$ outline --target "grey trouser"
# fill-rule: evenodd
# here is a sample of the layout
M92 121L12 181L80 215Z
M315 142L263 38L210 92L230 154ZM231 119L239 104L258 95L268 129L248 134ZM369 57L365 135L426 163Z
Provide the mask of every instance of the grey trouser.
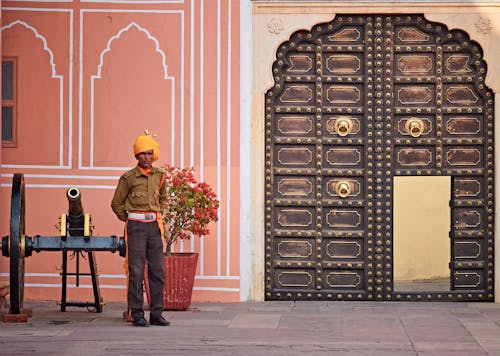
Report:
M127 224L128 262L129 280L127 300L134 320L138 320L144 316L143 303L143 285L145 261L147 260L148 264L148 278L150 290L150 300L151 304L150 317L154 319L161 316L164 306L163 298L164 278L164 264L163 245L160 230L156 221L150 222L143 222L128 220Z

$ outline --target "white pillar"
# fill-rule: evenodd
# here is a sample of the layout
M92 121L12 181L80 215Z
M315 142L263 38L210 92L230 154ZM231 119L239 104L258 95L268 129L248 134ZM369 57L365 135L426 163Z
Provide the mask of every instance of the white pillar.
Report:
M251 289L253 277L252 271L253 255L252 251L253 247L252 242L253 233L252 214L252 190L251 192L252 179L251 154L252 150L251 139L251 104L253 56L252 53L252 28L251 23L252 17L251 4L251 0L240 0L240 7L240 55L240 90L241 94L240 109L240 230L240 301L246 301L251 299Z

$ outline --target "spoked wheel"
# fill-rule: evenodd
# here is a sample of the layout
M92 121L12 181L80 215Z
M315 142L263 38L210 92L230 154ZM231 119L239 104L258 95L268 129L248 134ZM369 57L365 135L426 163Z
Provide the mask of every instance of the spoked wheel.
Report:
M13 176L12 188L11 205L10 234L9 241L10 271L10 314L21 314L23 307L24 293L25 257L25 252L26 246L25 241L25 187L23 174L18 173Z

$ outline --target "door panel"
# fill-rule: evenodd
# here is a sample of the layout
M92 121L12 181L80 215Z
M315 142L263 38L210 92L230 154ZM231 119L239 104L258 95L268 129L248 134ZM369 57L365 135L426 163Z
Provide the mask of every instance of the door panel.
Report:
M484 84L486 68L480 47L461 31L449 31L444 25L427 21L420 15L403 16L383 15L340 15L330 22L314 26L311 31L299 31L279 47L273 67L274 85L266 94L266 178L265 193L266 299L357 300L493 300L493 95ZM394 180L396 176L451 176L449 215L449 279L446 290L394 291L393 249L394 239Z

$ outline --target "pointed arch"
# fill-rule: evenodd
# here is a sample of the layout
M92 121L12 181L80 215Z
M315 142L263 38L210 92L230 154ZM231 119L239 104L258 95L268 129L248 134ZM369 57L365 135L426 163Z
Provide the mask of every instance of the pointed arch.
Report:
M94 160L95 152L95 120L96 80L103 79L103 68L108 56L111 52L112 48L114 42L123 38L126 33L134 29L140 33L144 34L148 41L153 43L155 53L159 54L161 60L162 72L162 79L170 82L169 88L171 105L170 112L170 120L172 128L172 132L174 132L174 126L175 104L174 98L175 78L168 75L168 66L166 62L166 54L160 47L158 39L151 34L150 31L134 22L132 22L119 30L115 35L111 36L107 42L106 47L100 54L96 74L91 76L90 113L90 146L89 167L95 169L113 169L122 170L127 167L105 166L95 166Z
M153 36L152 36L148 30L142 27L135 22L131 22L131 23L120 30L117 34L113 36L108 40L106 48L101 53L97 73L93 78L101 78L101 73L102 67L104 63L104 59L105 55L111 51L111 46L113 42L121 37L125 32L129 31L133 27L142 32L145 33L149 40L153 41L155 44L155 48L156 52L160 54L164 70L164 79L168 79L168 67L166 63L166 56L164 51L160 49L159 41Z
M14 29L17 25L31 32L34 38L42 43L42 49L49 55L50 78L58 80L58 85L57 83L59 94L58 93L59 103L59 130L58 134L59 138L58 157L58 165L50 165L16 164L4 164L3 167L35 167L40 168L44 167L49 168L64 168L70 166L70 161L68 158L68 164L64 166L64 105L64 76L57 74L54 52L49 46L46 37L41 34L35 27L22 20L17 20L1 27L2 33L10 29Z
M62 77L56 74L56 66L54 62L54 55L52 50L48 47L46 38L39 33L34 27L21 20L17 20L13 22L4 26L2 26L2 32L15 26L16 25L24 26L28 30L32 31L36 38L42 41L43 45L43 49L49 54L51 68L52 70L52 77L54 78L58 78Z

